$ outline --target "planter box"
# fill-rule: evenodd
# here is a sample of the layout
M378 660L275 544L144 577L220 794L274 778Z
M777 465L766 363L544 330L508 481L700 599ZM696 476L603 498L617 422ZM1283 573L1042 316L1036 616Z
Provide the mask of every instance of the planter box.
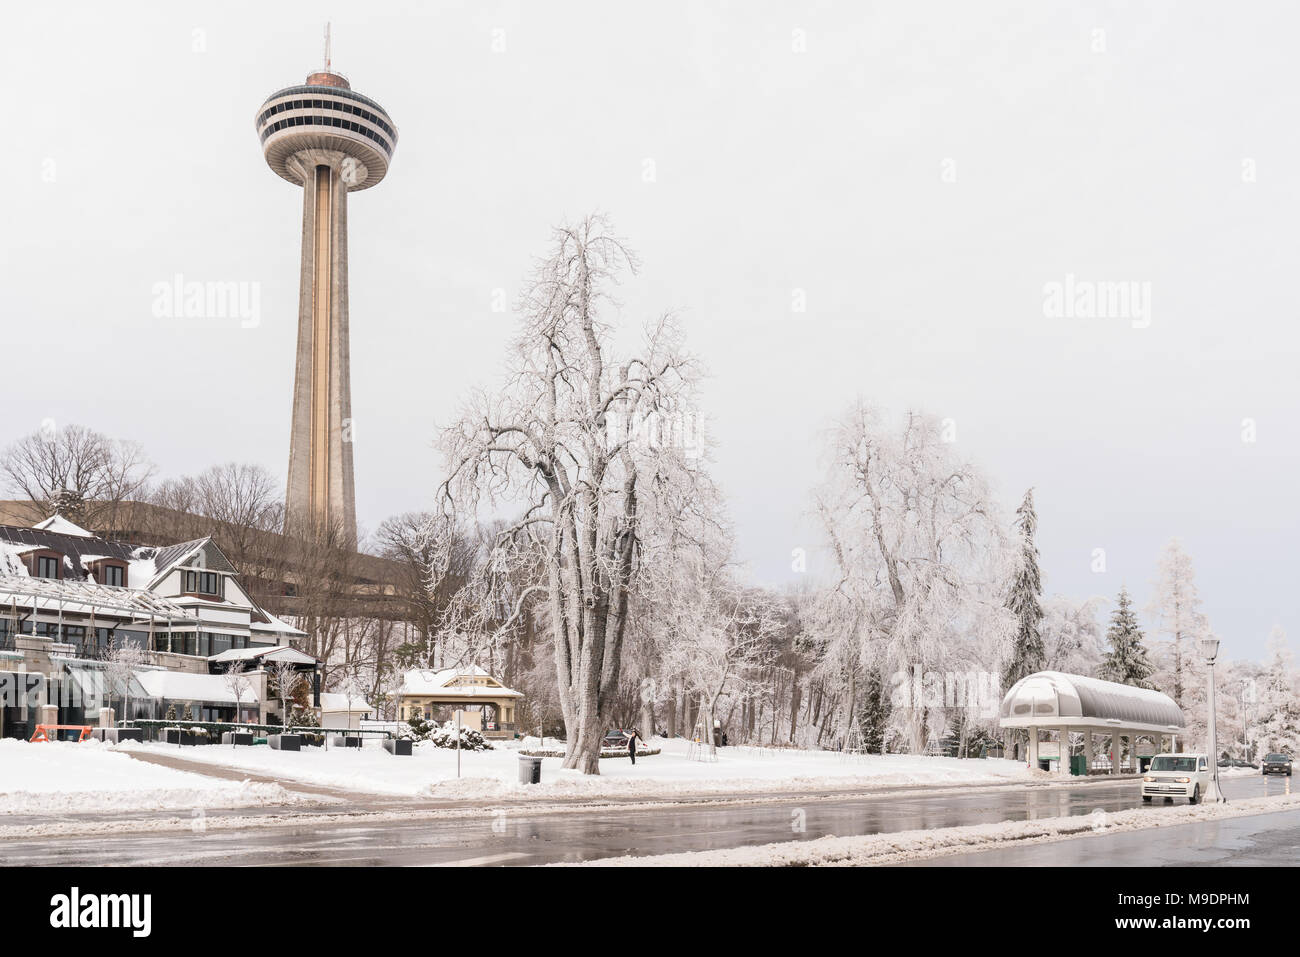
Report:
M299 751L304 741L300 735L290 734L276 734L268 736L267 741L268 745L274 750L291 751Z
M225 745L252 746L254 742L254 736L252 733L227 731L222 733L221 738L221 743Z
M409 739L386 739L381 743L387 752L396 756L411 756L413 752L412 749L412 741Z
M351 748L361 748L363 739L359 736L333 736L331 742L331 747L340 748L340 747Z
M198 735L193 732L183 729L164 729L164 739L166 743L186 746L205 745L209 743L210 739L208 735Z

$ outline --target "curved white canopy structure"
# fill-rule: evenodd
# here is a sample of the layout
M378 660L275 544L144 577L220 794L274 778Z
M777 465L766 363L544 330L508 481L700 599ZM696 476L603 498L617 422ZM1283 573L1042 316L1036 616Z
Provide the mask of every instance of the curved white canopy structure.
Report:
M1004 728L1060 728L1098 731L1120 729L1133 732L1165 735L1181 733L1186 725L1182 711L1172 699L1160 692L1073 674L1045 671L1026 676L1011 687L1003 699L1000 710L1000 726Z

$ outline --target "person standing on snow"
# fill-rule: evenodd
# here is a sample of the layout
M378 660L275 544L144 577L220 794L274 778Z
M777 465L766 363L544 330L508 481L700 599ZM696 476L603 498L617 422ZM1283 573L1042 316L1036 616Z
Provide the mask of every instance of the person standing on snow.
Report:
M636 753L636 741L639 736L639 732L634 728L630 733L626 731L624 733L628 741L629 756L633 765L635 765Z

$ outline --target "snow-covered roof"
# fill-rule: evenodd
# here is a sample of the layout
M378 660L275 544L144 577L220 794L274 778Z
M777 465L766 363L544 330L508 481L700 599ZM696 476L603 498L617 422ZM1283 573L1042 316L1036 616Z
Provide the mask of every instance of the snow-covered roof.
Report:
M285 622L281 619L259 607L257 611L267 620L263 622L254 619L250 622L250 630L286 635L293 637L306 637L305 632Z
M93 538L97 536L66 519L61 514L55 514L33 526L33 528L51 531L61 534L79 537Z
M411 696L493 697L523 697L522 693L503 686L500 682L479 666L473 665L468 667L437 670L416 669L405 672L400 694ZM472 683L472 679L488 679L489 684Z
M366 703L363 697L359 695L352 696L350 702L348 695L340 693L329 693L321 692L320 697L320 708L321 712L373 713L374 709Z
M224 675L210 675L168 671L137 671L137 679L151 696L177 701L206 702L222 704L236 704L236 696ZM251 704L258 701L257 689L258 681L248 678L239 699L241 704Z
M258 664L265 664L283 661L307 665L316 663L317 659L306 653L287 646L280 646L272 648L232 648L210 657L210 661L221 663L240 661L252 661Z
M1072 674L1044 671L1027 676L1012 686L1003 699L1000 710L1000 726L1005 727L1042 727L1115 728L1166 733L1181 731L1185 724L1183 713L1173 700L1161 692Z
M167 570L205 545L206 539L160 548L104 539L82 529L58 515L32 527L0 525L0 573L30 576L27 564L19 557L39 548L63 554L63 579L85 581L90 579L89 567L93 562L107 560L127 565L127 586L150 590Z

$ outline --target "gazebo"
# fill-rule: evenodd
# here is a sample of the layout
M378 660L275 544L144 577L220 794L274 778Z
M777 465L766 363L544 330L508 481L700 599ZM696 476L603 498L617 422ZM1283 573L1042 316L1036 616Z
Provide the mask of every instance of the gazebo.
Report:
M1095 734L1110 738L1109 765L1099 771L1120 773L1123 738L1128 738L1126 768L1132 772L1139 738L1151 739L1157 752L1176 749L1176 736L1185 730L1184 714L1175 702L1162 692L1066 673L1046 671L1029 675L1016 683L1005 695L1000 708L1000 727L1028 730L1028 760L1031 767L1039 766L1040 731L1057 732L1060 772L1071 771L1069 737L1070 732L1083 734L1083 773L1093 773L1093 739Z
M456 710L479 713L480 731L488 738L509 738L516 729L515 709L523 694L508 687L477 665L464 668L450 668L437 671L417 669L406 672L397 699L399 719L406 720L416 716L439 721L449 720Z

